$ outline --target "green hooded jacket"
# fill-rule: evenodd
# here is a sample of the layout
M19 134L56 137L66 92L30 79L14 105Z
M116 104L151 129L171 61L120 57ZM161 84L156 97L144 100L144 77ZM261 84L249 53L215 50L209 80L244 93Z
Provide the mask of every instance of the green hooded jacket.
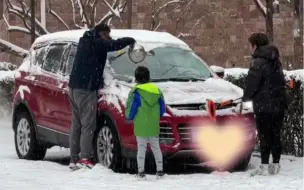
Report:
M160 132L160 127L159 125L160 119L163 115L165 111L165 104L163 96L161 90L157 86L152 83L147 83L143 84L139 84L134 87L130 92L128 97L126 109L126 116L128 120L134 120L134 132L135 136L149 137L154 136L158 136Z

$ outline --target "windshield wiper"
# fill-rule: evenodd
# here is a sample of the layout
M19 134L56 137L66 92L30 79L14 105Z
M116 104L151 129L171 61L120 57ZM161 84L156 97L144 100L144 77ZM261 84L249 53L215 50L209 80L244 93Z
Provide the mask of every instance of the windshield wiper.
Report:
M159 79L151 79L151 82L160 82L171 81L182 82L197 81L206 81L206 79L200 78L163 78Z

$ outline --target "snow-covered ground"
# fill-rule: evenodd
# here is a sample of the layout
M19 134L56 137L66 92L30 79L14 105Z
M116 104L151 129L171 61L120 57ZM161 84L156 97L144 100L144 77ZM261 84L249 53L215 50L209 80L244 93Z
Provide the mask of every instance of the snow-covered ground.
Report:
M264 177L260 176L254 177L249 177L250 172L259 164L259 158L253 156L248 172L226 173L213 173L209 174L203 173L172 175L168 175L163 179L156 181L154 176L149 175L147 181L139 181L135 180L134 176L129 174L118 174L106 169L99 165L95 166L91 171L82 171L70 172L67 166L62 163L62 159L67 161L68 151L60 148L52 148L48 153L45 161L31 161L19 160L16 155L14 147L13 134L10 121L5 120L1 120L0 135L0 190L15 190L19 189L32 190L81 190L85 189L90 190L98 190L106 188L110 190L127 189L134 190L138 189L143 190L145 189L150 190L158 189L173 190L191 190L214 189L219 190L224 189L228 190L247 189L259 190L266 189L277 189L303 190L303 158L296 158L288 156L284 156L282 162L282 169L280 174L276 176L270 176Z

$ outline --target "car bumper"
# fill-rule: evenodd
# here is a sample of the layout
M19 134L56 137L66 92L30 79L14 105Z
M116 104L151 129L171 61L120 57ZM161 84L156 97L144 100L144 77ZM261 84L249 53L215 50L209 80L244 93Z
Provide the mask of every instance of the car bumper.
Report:
M197 147L193 141L193 137L191 134L191 127L194 120L197 127L196 123L204 123L206 122L205 118L200 117L196 118L190 117L186 118L182 117L175 117L174 122L168 118L162 119L160 126L161 126L160 143L161 150L165 159L171 161L177 161L181 163L189 163L193 164L205 162L209 161L202 157L203 153L204 154L203 150L197 150ZM245 130L247 135L244 142L246 144L245 149L242 150L242 156L246 157L252 153L254 149L256 142L256 129L251 116L245 116L246 117L251 117L249 124L243 126ZM136 158L137 151L137 147L136 143L132 144L124 144L122 152L123 156L130 158ZM229 116L225 116L221 117L218 117L217 121L223 122L227 121ZM151 150L148 145L147 158L153 157ZM184 129L187 128L187 131Z

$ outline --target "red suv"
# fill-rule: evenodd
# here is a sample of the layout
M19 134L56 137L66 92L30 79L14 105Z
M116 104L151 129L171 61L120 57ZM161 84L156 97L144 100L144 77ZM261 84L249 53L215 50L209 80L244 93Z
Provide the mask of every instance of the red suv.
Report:
M137 150L136 139L133 134L133 125L125 120L125 105L128 93L135 84L133 76L136 67L143 64L149 68L151 75L151 80L163 91L167 106L165 115L160 122L160 139L161 147L165 160L169 162L174 161L187 164L196 164L209 161L199 159L196 154L196 149L191 137L191 130L196 127L197 122L205 123L210 120L205 108L206 99L211 99L217 102L236 99L243 95L243 91L238 87L218 77L201 58L196 55L186 43L167 33L138 30L113 30L111 34L113 38L128 36L135 38L149 53L144 62L136 65L129 60L127 48L121 51L109 53L104 73L105 86L100 90L97 115L98 120L93 143L94 147L94 158L101 164L116 171L128 165L129 161L135 159ZM83 34L85 30L77 30L53 33L38 38L32 46L27 56L15 76L13 107L13 129L15 133L15 146L18 157L22 159L37 160L43 159L48 148L54 146L69 147L69 135L71 123L71 112L67 86L77 47L78 40ZM256 142L256 133L251 104L249 102L244 104L244 111L241 115L234 112L237 104L232 104L218 109L216 120L220 125L232 119L238 118L244 121L244 130L248 132L246 139L246 153L242 160L236 164L234 168L245 169L248 164Z

